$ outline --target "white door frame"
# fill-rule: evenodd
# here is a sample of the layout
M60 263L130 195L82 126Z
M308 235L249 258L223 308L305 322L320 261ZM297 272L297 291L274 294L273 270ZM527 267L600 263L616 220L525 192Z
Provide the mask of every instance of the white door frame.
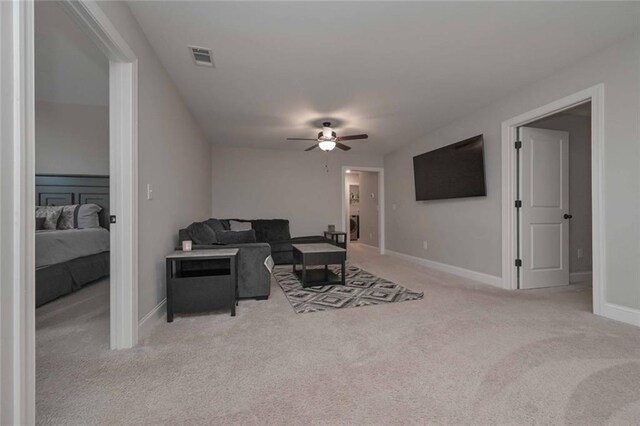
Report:
M384 168L378 167L342 166L341 175L341 227L342 231L347 233L347 242L348 240L349 231L346 227L346 223L347 217L345 200L346 198L346 170L356 171L378 172L378 200L379 204L378 209L378 239L379 251L381 255L385 255L385 208L384 185Z
M604 133L604 84L599 84L541 107L517 116L502 123L502 265L503 287L507 289L517 289L517 269L514 262L517 254L516 235L517 235L515 202L516 198L516 151L513 147L517 137L517 128L524 125L583 103L591 101L591 139L592 203L593 295L593 311L600 316L605 303L606 291L605 270L603 185L604 168L603 155Z
M33 23L33 2L0 2L0 340L0 424L35 424L35 230L33 225L35 215L34 200L35 196L34 147L34 75L33 62L34 42Z
M138 286L137 257L138 251L137 230L138 202L137 191L137 58L133 52L95 1L82 1L66 0L62 3L69 13L109 59L110 175L110 213L117 217L117 223L111 227L111 243L110 288L110 345L112 349L124 349L136 346L138 337Z
M34 217L35 213L34 96L34 4L30 1L14 0L0 3L0 280L0 424L35 424L35 236ZM80 1L65 0L66 9L92 37L110 60L110 170L111 212L117 216L117 224L111 228L111 243L117 254L111 257L111 347L115 349L131 347L137 343L138 316L137 311L137 92L137 58L94 0Z

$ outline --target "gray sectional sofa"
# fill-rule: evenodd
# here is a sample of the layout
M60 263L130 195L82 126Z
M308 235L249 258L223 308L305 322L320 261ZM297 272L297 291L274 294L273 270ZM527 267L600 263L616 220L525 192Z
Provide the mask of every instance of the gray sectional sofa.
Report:
M179 230L179 243L185 240L192 240L194 249L207 249L223 247L239 248L238 273L238 294L240 298L248 298L267 299L270 293L270 273L265 265L265 261L270 255L275 264L291 264L293 260L292 243L318 243L322 242L333 243L322 236L312 236L291 238L289 228L289 221L284 219L260 219L254 220L232 219L216 219L212 218L202 222L195 222L184 229ZM197 269L210 269L216 267L215 261L204 261L197 263L192 261L190 267ZM236 225L243 224L245 229L239 230L232 230L232 223Z

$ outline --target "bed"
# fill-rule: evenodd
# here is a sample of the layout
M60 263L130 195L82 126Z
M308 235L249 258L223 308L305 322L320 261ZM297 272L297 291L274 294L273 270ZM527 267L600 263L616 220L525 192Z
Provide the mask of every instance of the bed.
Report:
M90 283L109 275L109 244L110 240L109 227L109 176L81 175L46 175L38 174L36 178L36 206L57 206L83 204L95 204L103 208L99 213L99 227L83 229L49 230L36 230L35 250L36 254L36 307L78 290Z

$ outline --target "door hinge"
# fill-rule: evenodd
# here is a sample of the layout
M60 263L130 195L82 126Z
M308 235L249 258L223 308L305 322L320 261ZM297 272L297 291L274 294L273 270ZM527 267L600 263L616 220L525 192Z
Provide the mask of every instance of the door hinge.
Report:
M521 208L522 206L522 201L520 200L515 200L515 208Z
M522 142L520 141L515 141L515 149L521 149L522 147Z
M522 265L522 260L520 259L516 259L515 262L515 266L517 267L521 267Z

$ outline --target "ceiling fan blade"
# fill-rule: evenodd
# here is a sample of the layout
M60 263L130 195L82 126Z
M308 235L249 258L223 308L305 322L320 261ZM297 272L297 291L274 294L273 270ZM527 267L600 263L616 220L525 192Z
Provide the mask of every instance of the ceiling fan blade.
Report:
M310 151L318 147L317 143L316 145L314 145L306 149L305 151Z
M369 135L365 134L361 134L359 135L342 136L337 138L337 141L355 140L360 139L367 139Z
M347 151L351 149L351 147L346 145L339 142L336 142L336 147L344 151Z
M286 140L305 141L316 141L317 139L300 138L286 138Z

